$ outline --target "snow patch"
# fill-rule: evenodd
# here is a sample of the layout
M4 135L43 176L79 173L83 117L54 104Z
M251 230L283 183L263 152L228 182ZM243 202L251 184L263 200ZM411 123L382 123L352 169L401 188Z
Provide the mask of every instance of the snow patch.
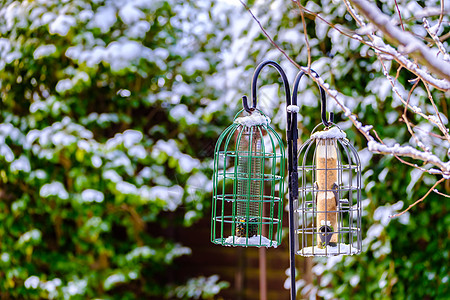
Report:
M81 197L84 202L95 202L100 203L104 201L104 195L102 192L95 190L91 189L87 189L82 192Z
M131 94L131 92L127 89L121 89L115 94L122 96L120 97L125 97L125 98L130 96Z
M265 237L260 235L256 235L249 238L245 237L241 237L231 236L225 239L224 244L226 246L259 246L272 247L276 248L278 245L276 241L272 241Z
M11 171L13 172L18 171L22 171L28 173L32 170L31 169L30 163L27 157L23 155L21 155L18 159L11 163L10 168Z
M103 173L102 177L116 183L122 181L122 177L114 170L108 170L104 172Z
M342 243L338 243L337 246L333 247L328 245L326 248L319 248L318 246L310 247L305 247L297 252L297 254L304 256L324 256L347 255L351 255L359 253L361 251L358 248L347 244Z
M132 130L128 129L129 130L125 130L123 134L123 142L125 147L128 148L134 145L139 143L142 140L143 136L142 132L136 130Z
M99 28L103 34L109 31L112 26L113 26L117 19L116 16L116 11L113 7L109 6L101 6L97 11L94 16L94 17L90 23L88 24L88 28Z
M321 264L319 264L315 265L312 269L312 271L315 275L319 276L323 274L323 273L326 269L325 265Z
M49 32L52 34L57 34L62 36L66 36L71 27L76 24L76 20L73 16L63 15L59 15L49 26Z
M116 189L123 194L133 195L137 195L138 194L138 190L135 185L132 184L124 181L122 181L118 183L117 182Z
M31 276L25 280L24 285L26 289L37 289L39 285L40 281L39 277L38 277L34 275L32 276Z
M287 106L287 112L291 112L298 113L300 109L299 106L295 105L291 105Z
M129 3L122 8L121 8L119 12L119 16L124 23L128 25L130 25L140 20L141 19L145 18L145 14L139 9L134 6L133 4Z
M243 117L236 118L233 122L247 127L250 127L259 125L263 125L267 126L269 125L271 121L267 116L263 115L256 111L251 114L251 115Z
M351 286L355 287L360 281L360 276L358 275L353 275L350 279L349 283L350 283Z
M187 106L183 104L179 104L170 110L170 115L174 120L178 121L182 119L186 120L187 125L190 125L198 123L198 119L189 111Z
M61 182L56 181L49 184L46 184L40 188L40 196L44 198L46 198L50 196L56 196L61 199L65 200L69 198L69 195L65 188Z
M155 198L160 199L165 201L166 203L165 209L169 210L170 211L175 211L175 210L182 202L182 198L184 193L184 189L180 186L179 185L175 185L171 187L158 186L152 187L150 190L150 195L151 195Z
M150 30L150 26L149 22L145 21L139 21L135 23L126 31L126 35L131 38L140 39L144 38L146 33Z
M130 148L129 148L128 152L129 156L134 157L140 159L144 159L147 155L147 153L145 149L142 145L135 145Z
M33 56L35 60L36 60L40 58L48 56L56 52L56 46L54 45L43 45L36 48L37 49L33 52Z
M327 130L317 132L311 135L311 139L342 139L346 138L346 134L343 131L336 127L333 127Z
M7 162L12 162L14 159L14 154L10 148L10 147L5 144L1 144L0 147L0 156L4 157Z
M415 104L413 107L412 105L412 110L416 113L422 113L422 109L421 108L416 106Z
M94 67L103 61L111 66L112 71L116 71L131 67L131 64L141 58L154 62L158 62L161 58L158 53L158 49L153 50L144 46L140 43L136 41L129 40L125 38L122 38L117 41L110 42L107 47L97 46L92 49L84 50L82 45L80 45L69 47L66 51L65 55L78 63L86 63L88 67Z

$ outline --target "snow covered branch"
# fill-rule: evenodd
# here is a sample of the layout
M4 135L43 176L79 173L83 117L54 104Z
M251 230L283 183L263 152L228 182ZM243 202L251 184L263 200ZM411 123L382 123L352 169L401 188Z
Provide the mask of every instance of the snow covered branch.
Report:
M300 4L299 1L293 1L296 3L300 10L303 10L319 19L340 33L352 39L356 40L373 48L377 54L382 54L383 56L395 59L401 66L410 71L427 83L442 91L450 90L450 81L445 79L439 79L432 76L427 70L422 68L395 49L391 46L386 44L381 38L373 33L375 29L372 24L366 24L362 18L346 0L344 2L349 12L357 22L360 27L355 33L350 33L350 31L344 27L333 24L326 20L323 16L308 9ZM367 35L370 39L369 41L365 41L361 35Z
M439 168L440 169L434 169L432 168L428 169L412 164L411 165L427 173L437 175L442 175L446 179L450 179L450 162L444 162L437 156L427 151L421 151L407 145L403 146L396 144L393 146L388 146L376 141L374 137L370 133L373 127L372 125L364 125L358 120L356 115L352 113L350 109L344 104L344 96L337 91L330 88L328 84L324 82L321 78L317 78L311 74L309 68L301 67L304 72L310 74L311 79L321 86L334 101L340 106L343 111L345 116L349 118L354 125L364 136L368 142L368 147L369 151L380 154L391 155L398 157L407 157L422 161L426 164L429 163Z
M381 154L390 154L400 156L404 156L423 161L426 163L430 163L440 168L441 170L430 169L428 172L434 174L443 174L444 178L450 179L450 162L443 163L437 156L429 152L420 151L410 146L400 146L398 143L393 146L387 146L374 141L368 141L368 147L369 151L374 152Z
M435 41L436 45L443 56L443 59L448 62L450 62L450 57L446 51L442 43L436 33L436 30L430 27L430 26L426 18L423 18L423 21L424 27L433 39Z
M389 216L391 218L395 218L400 216L404 214L413 207L424 200L432 191L434 191L436 186L437 186L445 180L445 178L442 178L436 182L435 183L422 198L419 199L412 204L408 206L408 208L399 213Z
M343 95L332 89L320 78L316 78L314 75L310 77L319 84L327 93L341 108L346 116L351 120L354 125L364 136L368 142L368 147L369 151L380 154L391 155L398 157L408 157L422 161L426 164L429 163L439 168L440 169L427 169L413 165L414 166L430 174L441 175L446 179L450 179L450 162L444 162L437 156L427 151L421 151L407 145L405 146L401 146L397 144L393 146L388 146L376 141L374 137L370 134L370 130L374 127L371 125L365 125L361 123L348 107L345 106L343 99ZM308 73L310 72L308 68L302 67L302 70Z
M437 156L427 151L421 151L407 145L401 146L397 144L393 146L388 146L376 141L369 131L374 127L371 125L365 125L360 122L357 117L344 103L344 96L337 91L330 88L328 84L324 82L322 78L317 78L314 76L310 76L312 80L321 86L327 93L341 108L345 116L349 118L354 125L364 136L368 142L368 147L369 151L380 154L393 155L397 157L409 157L414 159L423 161L424 164L429 163L439 168L439 170L435 169L426 169L413 164L410 164L425 172L437 175L442 175L446 178L450 178L450 162L444 162ZM432 118L422 113L419 109L412 106L403 99L395 85L392 77L384 70L385 74L393 88L394 91L406 107L407 107L415 113L419 114L439 127L440 124ZM370 34L372 40L372 45L375 49L386 50L387 53L392 53L398 57L403 57L391 47L387 45L377 36ZM278 49L280 48L262 27L256 16L255 16L245 4L246 9L250 12L252 16L262 29L264 33L272 44ZM360 16L352 9L352 15L357 17L358 21L362 26L367 27ZM296 67L298 67L306 73L312 75L309 68L305 67L300 67L295 63ZM300 9L305 9L298 1L293 1L298 5ZM408 66L411 67L412 63L405 58L408 62ZM352 37L362 42L361 38L358 35L358 38ZM283 50L282 52L285 56L287 55ZM448 82L449 87L450 89L450 80ZM325 22L327 21L320 17ZM291 63L294 60L290 59ZM351 7L349 4L347 7Z
M390 18L380 11L376 5L364 0L349 0L369 21L385 34L388 40L396 46L403 49L404 52L408 54L413 58L418 60L421 64L425 66L433 73L437 74L447 81L450 81L450 63L449 63L442 59L436 58L435 53L431 50L419 40L409 33L401 30L390 23Z
M430 28L429 24L424 20L424 26L436 45L439 49L439 56L436 48L431 49L413 35L398 28L391 22L389 17L363 0L344 0L347 10L357 23L359 27L356 31L352 30L341 24L333 24L327 16L315 12L304 6L298 1L292 1L300 8L301 13L305 12L315 17L318 22L323 22L334 29L333 34L345 36L373 49L378 58L382 72L391 87L393 93L392 97L401 101L404 107L400 120L406 123L409 132L414 140L411 145L407 142L402 144L392 141L385 143L372 126L363 124L355 113L349 108L354 100L331 88L322 78L309 77L324 89L327 94L331 97L367 141L367 148L370 152L385 155L392 155L402 163L423 172L433 175L440 175L430 191L398 216L404 213L418 203L424 200L437 185L445 180L450 179L450 161L443 160L441 151L436 151L427 141L423 140L424 134L416 135L413 129L422 130L419 126L412 123L409 119L407 112L420 116L425 121L439 128L441 135L426 131L428 135L450 143L449 130L445 127L448 121L438 109L434 101L433 96L428 85L432 86L441 91L450 91L450 65L447 61L448 55L443 44L437 34L436 25ZM422 81L431 105L423 110L417 106L417 97L413 96L415 101L410 101L414 90ZM403 69L408 70L418 77L411 81L414 87L409 91L407 99L405 93L406 87L398 80L399 72ZM273 45L280 50L280 48L264 29L256 16L251 14ZM396 76L390 76L391 60L395 60L399 65ZM312 76L309 67L301 67L291 59L288 59L298 68ZM429 109L434 109L433 114L429 113ZM383 41L383 34L387 38ZM286 56L286 52L280 51ZM388 137L383 137L387 141Z

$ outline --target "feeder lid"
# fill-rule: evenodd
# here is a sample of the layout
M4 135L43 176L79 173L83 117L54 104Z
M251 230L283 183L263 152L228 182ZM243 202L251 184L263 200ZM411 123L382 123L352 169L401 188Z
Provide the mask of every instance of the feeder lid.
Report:
M250 127L259 125L263 125L268 126L271 122L270 117L269 119L266 115L262 114L258 111L255 111L249 115L244 117L240 117L235 119L234 122L235 123L245 126Z
M321 131L316 132L311 135L311 139L342 139L346 138L346 133L337 127L332 127L332 128Z

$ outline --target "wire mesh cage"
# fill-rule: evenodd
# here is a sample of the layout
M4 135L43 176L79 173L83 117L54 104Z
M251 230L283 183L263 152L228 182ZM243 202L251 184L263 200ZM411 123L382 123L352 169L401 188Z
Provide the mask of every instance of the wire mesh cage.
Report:
M214 159L213 191L212 208L211 241L216 244L230 246L276 247L281 243L281 239L285 162L284 146L280 137L269 125L270 119L259 110L254 110L247 116L237 117L245 110L241 110L236 116L233 123L220 135L215 148Z
M305 256L316 256L353 255L361 252L361 204L360 200L361 180L361 167L358 153L348 140L345 133L336 126L330 126L321 131L313 132L309 140L304 143L298 153L299 191L299 205L296 211L299 224L297 233L301 238L296 253Z

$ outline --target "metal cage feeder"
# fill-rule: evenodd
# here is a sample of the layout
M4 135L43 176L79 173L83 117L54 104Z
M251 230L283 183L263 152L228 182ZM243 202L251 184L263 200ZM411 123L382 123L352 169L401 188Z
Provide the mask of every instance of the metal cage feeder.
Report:
M255 71L252 84L253 106L249 109L246 96L243 97L243 108L236 116L233 123L221 133L216 144L214 154L214 164L211 230L211 242L224 246L265 247L276 247L281 244L284 187L285 159L284 146L280 136L269 125L270 119L256 107L256 85L257 77L263 66ZM239 117L243 113L247 115Z
M296 210L298 225L297 233L300 238L296 253L303 256L322 256L351 255L360 253L362 248L361 235L361 166L358 154L347 138L345 133L338 126L333 123L333 115L330 113L330 121L326 121L326 105L325 92L320 87L322 102L322 123L315 127L310 137L302 146L298 152L299 204ZM324 127L322 131L316 131L320 126Z

